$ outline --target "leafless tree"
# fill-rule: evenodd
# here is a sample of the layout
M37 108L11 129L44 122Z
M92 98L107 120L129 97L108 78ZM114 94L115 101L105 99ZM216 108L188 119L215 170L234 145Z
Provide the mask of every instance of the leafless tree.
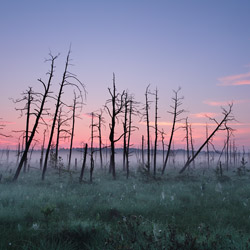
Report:
M207 155L207 164L209 168L210 165L210 161L209 146L209 140L207 144L206 143ZM206 138L207 140L209 135L208 132L208 126L206 123Z
M150 85L148 85L145 92L145 104L144 109L145 111L144 116L146 121L147 137L147 161L146 168L149 174L150 172L150 126L149 113L150 105L149 96L150 92L149 89Z
M185 137L186 141L186 148L187 160L189 160L190 156L189 141L189 130L188 117L186 117L185 122L185 126L182 128L184 128L186 133Z
M83 84L75 75L68 71L69 62L70 60L70 56L71 50L69 50L67 55L64 72L63 73L62 82L61 80L58 96L57 94L55 113L54 111L54 116L51 128L48 144L45 157L43 169L42 174L42 180L46 179L45 178L45 175L47 168L48 159L51 145L54 133L54 131L56 123L58 116L58 112L60 107L62 103L62 100L61 100L64 88L67 86L73 87L77 89L79 93L79 95L82 95L82 90L86 91L85 90L85 86Z
M17 180L23 165L27 157L28 151L37 130L38 125L44 110L45 103L47 98L50 93L50 89L52 80L54 73L55 65L55 60L56 60L58 56L54 56L51 54L50 53L50 58L51 59L47 60L51 62L50 70L48 73L49 77L48 78L47 84L45 84L43 80L39 79L38 80L42 85L44 89L44 93L42 94L39 109L35 109L36 113L36 119L32 130L29 137L28 141L21 159L14 176L13 181L15 181Z
M92 183L93 178L94 162L94 149L93 145L94 141L94 128L95 126L94 121L94 117L95 115L93 111L91 114L91 126L90 124L91 130L91 141L90 156L90 182Z
M173 120L171 133L168 145L168 148L162 171L162 173L163 175L167 164L171 149L172 140L173 140L174 133L176 130L175 125L176 127L176 122L183 120L178 118L185 110L184 109L180 109L180 107L182 104L183 97L179 97L179 92L181 89L182 88L178 88L177 91L173 90L174 94L174 97L172 97L172 100L174 104L169 107L171 107L173 111L169 111L170 114L173 115Z
M137 106L139 103L133 100L133 96L130 96L128 100L129 105L128 106L128 114L129 112L128 119L127 139L126 152L126 156L125 154L126 160L126 175L128 179L129 175L129 162L130 150L130 146L133 146L130 144L132 133L136 130L138 130L138 127L132 125L132 120L133 120L132 116L140 114L137 108Z
M191 152L192 158L194 155L194 144L193 135L192 126L190 123L189 128L190 140ZM193 167L195 167L195 161L193 161Z
M56 138L55 151L55 166L53 167L57 168L58 166L58 156L60 139L66 139L70 137L70 133L68 121L72 118L68 117L64 112L63 114L63 107L61 106L58 113L57 124Z
M73 105L71 106L72 110L72 115L71 120L72 118L72 124L70 144L69 159L68 166L68 170L70 170L71 160L73 144L74 134L75 126L75 122L76 118L79 118L79 115L76 114L77 109L82 109L82 105L83 105L81 96L76 96L76 95L75 91L74 94Z
M219 122L215 119L214 118L210 118L210 120L213 120L216 124L217 125L215 129L213 131L208 137L205 141L200 147L192 158L188 160L184 166L180 171L179 173L183 173L185 170L197 156L200 153L204 146L206 146L206 145L215 134L217 131L221 130L225 130L227 122L235 120L234 119L232 112L233 103L232 103L228 105L228 110L227 110L224 108L222 108L222 112L223 116L222 120Z
M111 123L109 124L110 132L109 136L111 152L110 159L110 168L109 168L112 173L114 179L116 178L115 163L115 143L121 139L123 135L124 134L120 135L116 140L115 137L115 129L116 123L118 119L118 115L123 111L124 103L124 96L125 92L123 90L122 94L118 93L117 92L115 79L115 75L113 72L113 89L108 88L109 93L111 97L112 98L108 100L105 105L105 108L109 115L111 119ZM111 107L109 107L109 104L111 104Z
M158 114L158 99L159 101L158 94L158 90L156 87L155 94L155 128L154 126L155 131L155 135L154 148L154 176L156 176L156 167L157 153L157 149L158 133L158 117L159 119Z
M127 147L127 138L128 126L127 122L128 124L128 104L129 106L128 97L128 93L127 90L124 94L124 112L123 129L123 170L127 169L126 168L126 163Z
M85 168L86 164L87 153L88 145L89 144L85 144L84 155L82 166L80 175L79 180L80 184L82 182Z
M101 170L103 167L103 162L102 147L102 126L104 123L103 111L102 109L98 115L97 114L98 118L98 123L97 127L98 131L99 147L100 163Z
M164 164L165 154L165 141L164 143L165 137L165 133L163 128L160 132L161 137L162 151L163 164Z

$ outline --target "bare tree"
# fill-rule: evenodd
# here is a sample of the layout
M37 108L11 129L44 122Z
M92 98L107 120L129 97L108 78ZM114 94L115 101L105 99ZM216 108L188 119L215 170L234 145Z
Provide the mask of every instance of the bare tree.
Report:
M183 97L179 97L178 95L181 88L177 88L179 89L177 91L173 90L174 94L174 97L172 97L172 100L174 103L173 107L172 104L170 107L174 110L167 112L173 115L173 120L171 133L169 141L168 146L167 154L165 159L162 171L162 173L163 175L167 164L171 149L172 139L173 141L174 132L176 131L175 126L177 121L178 122L182 120L177 118L186 110L182 109L179 109L182 104Z
M116 89L115 75L113 72L113 89L108 88L111 99L108 100L105 105L105 109L106 109L111 119L111 123L109 124L110 130L109 140L110 140L111 155L110 156L110 168L109 168L112 173L114 179L116 178L115 163L115 143L121 139L123 135L123 134L116 139L115 138L115 129L116 123L118 119L118 115L122 112L124 105L124 96L125 92L123 90L122 94L118 93ZM111 102L111 108L107 107Z
M194 154L194 147L193 137L192 133L193 135L191 123L189 126L190 141L191 149L191 154L193 158ZM193 161L193 167L195 167L195 161Z
M206 143L207 155L207 164L209 168L210 165L210 161L209 146L209 140L207 144ZM207 140L209 135L208 132L208 126L206 123L206 138Z
M90 156L90 182L92 183L93 178L94 162L94 150L93 146L94 138L94 128L95 126L94 121L94 117L95 115L93 111L91 114L91 141Z
M80 175L79 180L80 184L82 182L85 168L86 164L87 153L88 145L89 144L85 144L84 155L82 166Z
M26 160L29 149L30 146L37 130L37 128L39 124L39 122L44 110L44 106L47 98L50 93L50 88L54 72L55 65L54 64L58 56L54 56L51 54L50 53L50 58L51 59L47 60L51 62L50 70L48 73L49 77L48 78L47 84L46 84L40 79L37 80L43 85L44 89L44 93L42 94L41 101L39 109L36 109L36 119L32 130L29 137L28 141L21 159L14 176L13 181L15 181L17 180L25 160Z
M98 118L98 123L97 127L98 131L99 147L100 163L101 170L103 167L103 162L102 147L102 126L104 122L103 114L103 110L102 109L98 115L97 114Z
M58 157L59 147L60 139L65 139L69 138L70 134L70 130L66 127L69 127L69 125L67 122L72 118L67 117L67 115L63 113L63 107L61 106L58 113L57 124L56 138L55 153L55 166L53 167L57 168L58 166ZM64 135L61 135L62 134Z
M233 114L232 116L232 111L233 103L232 103L228 105L230 106L229 107L227 111L225 108L222 108L222 112L223 116L222 120L219 122L215 119L214 118L210 118L210 120L213 120L216 124L217 125L213 132L207 137L205 141L200 147L192 158L188 160L184 166L180 171L179 173L183 173L185 170L197 156L200 153L204 146L206 146L206 145L215 134L216 132L220 130L224 130L226 129L226 125L228 121L233 121L234 119Z
M164 130L163 128L160 132L161 136L162 151L163 164L164 164L165 154L165 141L164 143L165 136L164 138L165 134Z
M189 129L188 118L187 116L185 120L185 124L184 128L186 133L185 137L186 141L186 147L187 159L188 161L190 157L189 142Z
M156 87L155 94L155 128L154 126L155 131L155 135L154 148L154 176L156 176L156 168L157 152L157 148L158 132L158 117L159 119L158 114L158 90Z
M69 62L70 60L70 56L71 50L69 50L66 60L65 67L61 83L60 82L60 87L59 92L57 96L55 112L54 111L54 116L51 128L50 135L46 152L43 169L42 174L42 180L46 179L45 178L45 172L46 174L48 160L49 154L50 149L54 133L54 131L58 114L59 109L62 103L62 100L61 100L64 88L65 87L67 86L74 87L79 91L80 95L81 95L82 92L80 88L82 88L85 92L85 88L81 81L73 74L68 71ZM72 81L73 79L73 83Z
M70 143L70 150L69 155L68 170L70 170L71 161L72 151L74 135L75 126L75 122L76 118L80 118L78 117L80 116L76 115L76 111L77 109L81 109L83 104L81 100L82 99L81 96L76 96L76 95L75 91L74 94L73 105L71 106L72 110L72 118L71 116L72 122L71 136Z
M124 112L123 129L123 170L125 170L127 168L126 165L127 146L127 141L128 125L128 104L129 106L128 98L128 93L127 90L124 94Z
M145 113L144 115L146 120L147 132L147 162L146 167L149 174L150 171L150 127L149 116L150 102L148 96L150 93L149 89L150 85L148 85L145 92L145 105L144 110L145 108Z
M138 103L133 100L133 96L130 96L128 100L129 103L128 112L129 113L128 118L127 140L126 151L126 173L127 179L129 176L129 162L130 150L130 146L133 146L130 144L132 132L139 129L138 128L138 127L132 125L132 116L134 115L138 115L139 113L138 109L137 108Z

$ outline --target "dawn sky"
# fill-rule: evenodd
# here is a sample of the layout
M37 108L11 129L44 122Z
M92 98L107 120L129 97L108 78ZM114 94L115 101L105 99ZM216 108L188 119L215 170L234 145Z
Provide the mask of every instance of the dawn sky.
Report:
M55 78L53 82L53 90L57 93L67 52L71 44L72 52L71 57L73 66L69 69L86 85L87 95L83 109L80 115L82 119L77 121L75 147L79 147L83 141L87 142L90 135L89 127L90 119L86 114L101 109L109 97L108 88L112 86L112 74L115 73L118 92L127 89L137 101L144 102L144 94L148 83L152 92L157 87L159 91L159 126L166 131L166 144L168 141L172 116L168 113L173 89L181 88L180 95L184 95L183 108L188 111L182 117L188 116L193 128L196 149L205 137L205 123L209 124L209 130L213 130L213 123L203 116L207 114L219 120L221 116L221 106L226 108L228 103L234 102L233 112L237 122L233 123L235 143L240 147L244 146L250 149L250 30L250 0L215 0L205 1L191 0L167 1L129 0L125 1L113 0L100 1L60 0L45 0L41 1L27 0L2 0L0 4L1 52L0 66L1 70L0 79L1 92L0 105L0 123L7 125L0 133L13 134L12 138L0 137L0 148L16 145L18 134L10 131L25 129L25 119L21 118L10 98L17 99L29 86L38 91L42 89L37 80L37 78L45 79L49 66L45 61L50 51L54 54L60 53L56 66ZM145 125L135 118L135 124L141 129L133 134L134 145L140 144L141 135L146 134ZM176 147L184 147L184 132L179 130L175 140ZM225 133L221 133L213 140L219 147L224 143ZM63 100L71 100L73 91L69 90L64 93ZM153 112L155 103L151 103L151 121L154 121ZM61 144L67 148L70 142L66 141ZM108 123L104 134L108 134ZM52 100L50 106L54 109Z

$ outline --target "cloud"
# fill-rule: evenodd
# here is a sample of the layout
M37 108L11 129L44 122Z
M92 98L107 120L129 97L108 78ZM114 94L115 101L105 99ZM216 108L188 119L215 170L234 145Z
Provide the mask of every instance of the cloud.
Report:
M217 85L221 86L235 86L246 85L250 85L250 72L242 74L228 76L219 78L220 84Z
M190 114L190 116L197 118L203 118L209 116L207 117L212 117L213 118L219 115L217 113L205 112L201 112L203 113L198 113Z
M211 106L226 106L232 103L235 105L236 104L249 103L250 101L250 100L240 100L224 101L214 101L206 100L204 101L203 102L203 103L208 105Z

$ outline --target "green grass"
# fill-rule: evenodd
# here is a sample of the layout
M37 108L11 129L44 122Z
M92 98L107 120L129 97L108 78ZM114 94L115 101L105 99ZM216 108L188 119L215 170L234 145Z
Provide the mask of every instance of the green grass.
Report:
M0 249L61 249L178 249L250 249L250 198L250 178L249 174L240 177L234 172L224 172L229 178L218 179L213 171L203 173L198 170L180 176L177 171L171 170L164 177L158 176L156 180L139 172L135 173L127 180L124 173L117 172L118 179L114 181L110 175L101 171L94 172L94 180L92 184L85 182L79 185L78 181L79 173L71 175L64 173L60 176L53 170L48 171L45 182L40 180L41 172L33 170L28 173L22 174L16 183L12 183L7 173L2 171L3 177L0 183Z

